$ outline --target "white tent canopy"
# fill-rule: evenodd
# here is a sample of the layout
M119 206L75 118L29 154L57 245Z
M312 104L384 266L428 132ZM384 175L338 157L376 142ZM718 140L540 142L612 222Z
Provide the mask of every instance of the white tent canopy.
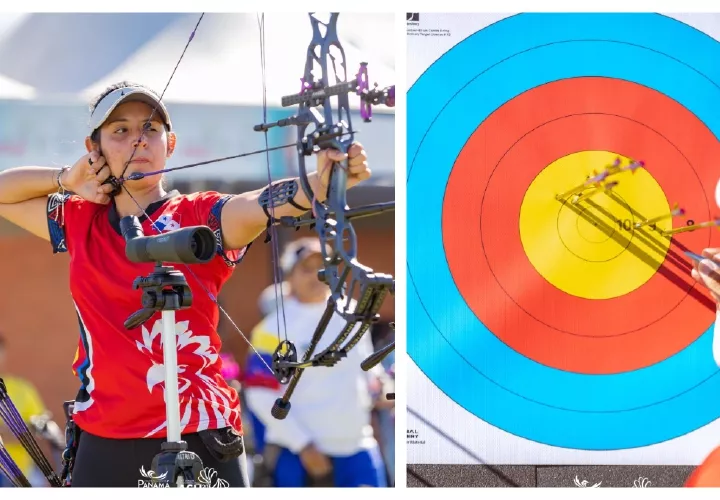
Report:
M177 71L165 95L167 101L196 103L261 105L263 97L260 33L256 14L206 14ZM265 29L266 92L269 105L279 105L281 96L298 92L311 36L310 22L307 14L265 14ZM110 74L84 91L86 97L96 95L112 83L126 79L146 83L161 93L199 16L189 14L137 52L134 56ZM357 72L361 61L369 62L368 69L371 84L376 81L382 87L394 83L394 43L386 44L373 43L384 38L368 36L368 25L387 34L392 41L393 15L377 15L351 14L338 19L338 30L345 53L349 78ZM358 99L351 99L351 105L357 106Z
M0 68L0 99L9 99L30 100L35 98L36 94L34 88L30 85L24 84L2 75L2 71ZM0 15L0 46L4 40L10 34L26 19L29 14L13 13L11 14L4 14Z
M0 74L0 99L8 99L31 100L36 98L36 94L35 89L31 86L17 82Z
M12 23L14 33L0 33L0 56L5 55L0 73L31 85L35 79L37 97L43 100L78 99L86 101L100 93L109 85L126 79L147 85L159 92L163 91L199 17L197 13L167 15L163 20L157 13L149 31L139 31L140 17L154 14L117 15L111 35L91 37L97 45L90 47L83 33L90 33L115 21L107 18L108 14L32 14ZM164 96L165 101L202 104L261 105L263 100L260 33L257 13L223 14L207 13L204 17ZM281 96L298 92L312 33L309 16L305 13L287 14L265 13L266 94L268 106L279 105ZM371 86L376 81L381 88L395 83L394 14L347 13L339 16L338 31L348 64L347 69L349 79L357 72L360 62L367 62ZM88 64L99 57L104 59L101 65L110 69L86 80L91 71L78 71L77 57L86 57ZM138 47L124 52L112 46L123 43ZM25 38L30 28L34 28L32 45ZM55 35L64 30L66 34L59 44ZM0 79L0 95L9 92ZM357 109L359 100L351 97L351 106ZM316 14L319 19L326 20L329 14ZM66 59L68 64L58 64L56 58ZM53 80L62 91L53 90ZM390 111L378 106L377 113Z

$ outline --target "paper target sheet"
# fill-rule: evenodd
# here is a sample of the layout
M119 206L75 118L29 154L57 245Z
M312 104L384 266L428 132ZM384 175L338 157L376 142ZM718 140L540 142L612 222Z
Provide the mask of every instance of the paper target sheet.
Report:
M712 349L717 306L709 293L691 278L692 260L684 252L720 246L719 212L715 194L720 172L720 14L438 14L414 13L407 15L408 72L407 153L408 384L408 464L456 464L697 465L720 443L720 375Z

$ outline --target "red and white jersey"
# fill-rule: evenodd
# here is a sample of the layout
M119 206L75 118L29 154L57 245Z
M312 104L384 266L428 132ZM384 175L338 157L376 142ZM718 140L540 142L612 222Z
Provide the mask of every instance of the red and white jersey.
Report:
M101 205L86 201L78 196L51 195L48 204L48 221L54 253L67 251L70 255L70 290L79 321L80 333L73 370L82 385L76 398L74 420L86 432L108 438L166 438L166 421L161 313L157 313L141 326L129 331L123 324L131 315L142 308L141 291L133 289L133 281L152 272L155 265L130 263L125 254L125 242L119 230L119 217L113 204ZM232 196L210 191L183 196L174 191L146 209L157 229L143 216L140 220L145 235L150 236L188 226L207 225L215 232L217 244L216 257L207 264L173 265L184 274L193 294L192 307L176 311L176 332L181 423L182 434L231 426L242 434L241 414L237 392L229 387L222 376L219 354L221 343L217 330L220 310L208 293L216 297L237 263L241 261L249 247L234 252L222 249L221 211L224 204Z

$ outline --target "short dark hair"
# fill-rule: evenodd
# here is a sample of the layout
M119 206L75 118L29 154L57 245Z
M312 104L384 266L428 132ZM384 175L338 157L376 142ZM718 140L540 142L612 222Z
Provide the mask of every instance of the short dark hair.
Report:
M100 102L112 92L118 89L126 87L135 87L142 88L156 95L160 100L160 95L148 86L130 81L120 81L109 86L91 101L89 107L90 115L94 112ZM91 140L95 142L99 142L100 136L100 130L96 129L90 136ZM164 124L166 131L169 130L167 124Z

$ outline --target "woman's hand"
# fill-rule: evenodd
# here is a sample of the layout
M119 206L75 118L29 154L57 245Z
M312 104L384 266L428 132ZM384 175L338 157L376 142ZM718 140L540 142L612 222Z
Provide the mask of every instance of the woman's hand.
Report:
M322 188L320 192L326 192L329 182L333 162L340 162L346 159L348 160L348 174L346 186L348 190L363 181L371 178L371 171L368 166L366 153L360 143L354 142L348 150L348 154L344 154L337 150L321 150L317 155L317 170Z
M711 293L716 302L720 305L720 248L710 248L704 250L702 256L706 259L699 263L693 262L692 276L697 282L707 287Z
M94 151L82 157L68 170L63 173L60 180L65 188L86 200L95 203L102 204L106 204L110 202L110 194L114 188L111 184L101 185L111 174L110 169L105 160L98 152Z

